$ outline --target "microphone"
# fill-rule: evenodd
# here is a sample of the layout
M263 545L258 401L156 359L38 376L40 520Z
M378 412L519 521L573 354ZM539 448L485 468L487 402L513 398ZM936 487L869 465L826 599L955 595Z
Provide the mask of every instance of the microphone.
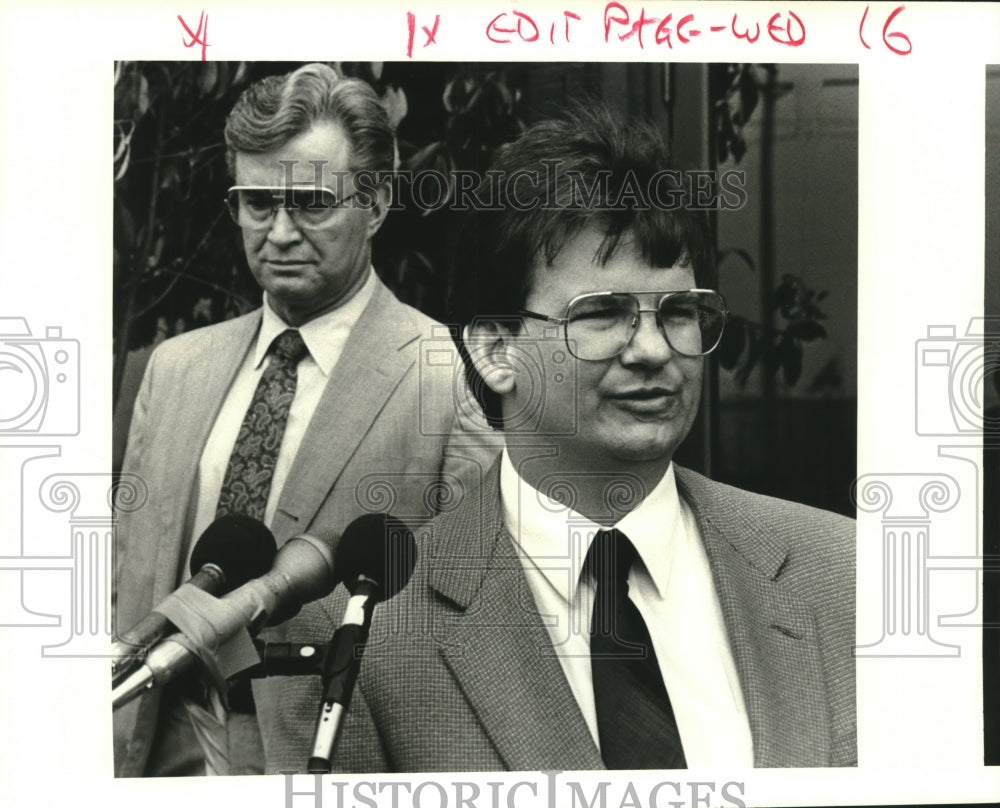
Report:
M194 587L213 595L222 595L266 573L273 563L277 550L275 539L269 529L260 522L242 514L228 514L217 519L205 529L197 541L191 556L190 571L192 576L182 587ZM143 655L154 645L168 635L176 631L176 626L160 611L171 595L137 623L119 636L112 646L112 680L115 685L140 663Z
M368 636L374 607L377 603L392 597L408 583L415 565L417 551L412 531L399 519L385 514L370 514L358 518L346 529L337 550L335 565L351 596L342 622L333 635L323 657L324 694L317 721L312 752L306 768L309 773L328 773L342 724L350 703Z
M218 600L205 598L208 602L194 612L195 618L183 633L171 635L149 651L143 664L113 691L113 707L117 708L136 697L142 690L167 683L189 668L200 658L216 674L213 655L223 644L238 637L243 629L255 632L264 626L278 624L297 614L302 605L328 594L336 584L331 546L333 537L303 534L289 540L276 554L273 566L266 574L248 582Z

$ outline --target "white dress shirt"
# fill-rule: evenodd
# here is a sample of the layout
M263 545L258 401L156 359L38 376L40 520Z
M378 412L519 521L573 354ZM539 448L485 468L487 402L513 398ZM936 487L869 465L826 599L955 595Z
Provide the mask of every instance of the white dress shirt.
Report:
M370 268L367 280L355 295L343 305L304 324L298 328L309 353L298 365L295 397L290 408L270 487L264 521L270 526L284 484L306 430L332 372L341 355L350 333L373 294L376 286L374 271ZM245 415L261 377L270 359L268 349L275 338L290 327L271 307L265 293L261 326L254 349L249 351L228 392L205 445L198 468L197 501L192 510L194 517L189 534L188 559L181 571L179 582L187 578L190 556L194 543L208 525L215 520L218 501L229 460Z
M599 744L589 651L589 629L595 585L590 576L580 576L592 536L599 530L616 527L630 538L639 555L629 575L629 595L646 623L678 725L688 767L753 767L752 739L743 698L709 564L693 514L678 494L672 465L643 502L614 525L599 525L541 493L521 478L505 449L501 460L501 499L504 523L514 541L538 610L549 632L553 647L594 739Z

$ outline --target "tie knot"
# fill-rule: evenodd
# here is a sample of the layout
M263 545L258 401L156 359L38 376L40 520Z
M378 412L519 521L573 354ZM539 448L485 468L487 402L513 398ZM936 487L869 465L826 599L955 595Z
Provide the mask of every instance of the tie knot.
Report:
M294 329L287 329L275 338L270 349L275 355L292 364L297 364L308 354L308 350L299 331Z
M595 534L584 563L584 569L591 573L599 586L613 584L627 587L627 578L637 555L635 547L625 534L616 529L599 531Z

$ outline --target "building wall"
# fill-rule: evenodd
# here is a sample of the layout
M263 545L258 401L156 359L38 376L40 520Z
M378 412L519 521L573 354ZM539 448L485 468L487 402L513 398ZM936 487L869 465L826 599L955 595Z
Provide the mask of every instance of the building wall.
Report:
M762 175L763 105L759 103L743 132L747 150L739 163L730 158L717 169L745 171L746 205L738 211L718 212L719 286L733 312L753 322L763 323L762 287L766 275L761 264L763 229L761 211L766 182L771 181L773 244L772 286L786 274L797 276L808 288L828 293L821 305L827 338L804 344L801 376L793 386L785 385L782 373L772 374L773 384L766 386L759 364L741 388L732 372L720 371L712 438L712 475L718 479L753 490L853 515L851 486L856 476L857 411L858 133L858 66L781 64L777 68L776 81L780 91L774 105L771 178ZM734 247L749 253L755 269L731 251ZM780 331L785 321L776 315L773 326ZM898 301L886 301L887 317ZM816 387L820 377L837 381Z
M777 393L780 397L807 398L809 384L830 360L837 361L843 383L833 396L852 399L857 397L857 315L858 73L856 65L813 65L779 64L776 80L789 88L776 101L773 152L773 186L775 237L775 281L787 273L800 276L812 288L829 292L821 306L829 317L825 322L828 338L805 345L802 378L793 388L786 388L778 377ZM738 164L731 159L719 166L720 171L732 169L746 172L747 205L740 210L718 213L718 242L720 250L736 247L746 250L760 265L760 201L763 181L760 172L762 108L759 104L743 132L748 151ZM760 321L760 271L752 271L733 254L719 265L719 286L733 311L752 320ZM755 371L742 391L729 373L720 375L720 395L723 400L760 394L761 372Z

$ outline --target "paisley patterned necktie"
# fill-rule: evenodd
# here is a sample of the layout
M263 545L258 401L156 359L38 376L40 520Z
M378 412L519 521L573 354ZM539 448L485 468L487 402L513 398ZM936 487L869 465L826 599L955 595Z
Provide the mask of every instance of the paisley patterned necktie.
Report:
M241 513L263 522L275 466L291 404L295 396L298 363L309 353L298 330L288 329L276 337L269 348L270 360L258 384L239 431L226 471L217 507L217 517L230 513Z
M685 757L677 725L648 630L638 609L628 596L628 575L638 553L626 535L617 530L601 530L595 536L583 567L594 575L597 583L592 616L590 646L594 693L602 758L609 769L665 769L686 768Z

